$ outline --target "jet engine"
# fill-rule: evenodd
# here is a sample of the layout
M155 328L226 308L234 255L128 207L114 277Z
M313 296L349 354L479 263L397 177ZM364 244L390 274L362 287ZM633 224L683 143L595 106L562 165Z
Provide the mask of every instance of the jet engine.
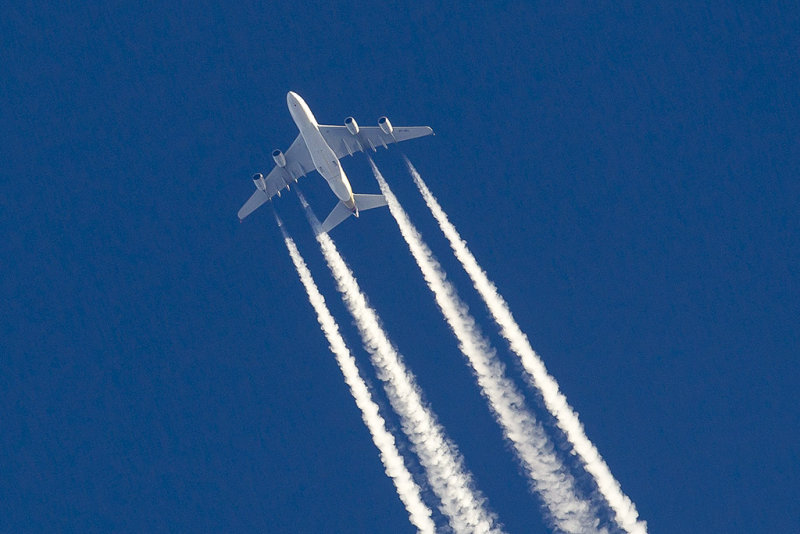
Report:
M285 167L286 165L286 160L284 155L281 150L276 149L272 152L272 156L277 166L281 167Z
M379 118L378 123L382 131L387 135L391 135L393 131L393 128L388 118L384 116Z
M344 123L348 130L352 135L357 135L359 131L359 127L356 121L353 117L347 117L344 122Z
M256 187L261 190L264 191L266 190L266 183L265 183L263 174L259 173L257 173L253 175L252 179Z

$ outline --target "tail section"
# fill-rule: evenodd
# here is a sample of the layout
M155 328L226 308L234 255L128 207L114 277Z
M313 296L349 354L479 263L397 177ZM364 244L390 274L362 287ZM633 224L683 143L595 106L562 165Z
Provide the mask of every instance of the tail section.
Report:
M384 195L362 194L355 194L354 198L358 212L388 205Z
M356 215L360 212L387 205L387 202L383 195L363 194L354 194L355 210L351 210L340 201L331 212L322 224L320 231L322 233L327 233L337 226L351 215Z
M350 216L355 213L349 209L340 201L330 213L323 223L320 230L321 233L327 233Z

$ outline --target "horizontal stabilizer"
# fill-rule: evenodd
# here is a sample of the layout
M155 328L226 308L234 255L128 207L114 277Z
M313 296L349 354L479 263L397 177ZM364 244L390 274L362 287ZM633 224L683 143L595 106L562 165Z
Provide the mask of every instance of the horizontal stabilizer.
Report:
M340 201L330 213L323 223L320 230L321 233L327 233L346 219L354 213L349 209Z
M356 206L359 212L388 205L384 195L364 194L355 194L354 198Z
M349 217L356 214L348 208L340 200L322 224L320 230L321 233L327 233ZM357 212L360 212L388 205L384 195L365 194L353 194Z

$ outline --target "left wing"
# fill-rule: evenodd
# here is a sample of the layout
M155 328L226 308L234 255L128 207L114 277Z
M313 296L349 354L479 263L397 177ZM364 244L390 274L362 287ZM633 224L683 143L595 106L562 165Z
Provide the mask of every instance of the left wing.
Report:
M391 133L387 134L379 127L359 127L357 135L352 134L346 126L324 125L319 125L319 129L328 145L332 148L339 159L358 152L363 152L369 149L375 152L380 145L386 148L390 144L433 134L433 130L428 126L410 127L393 127Z
M285 168L276 165L264 179L265 189L256 188L256 190L238 212L238 218L242 220L282 190L288 188L289 184L304 176L315 169L311 156L301 135L298 136L284 155L286 162Z

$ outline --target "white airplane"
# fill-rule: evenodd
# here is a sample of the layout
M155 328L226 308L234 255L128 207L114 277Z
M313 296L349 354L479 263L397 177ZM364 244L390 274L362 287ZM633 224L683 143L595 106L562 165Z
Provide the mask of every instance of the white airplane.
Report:
M290 91L286 96L290 113L299 130L299 134L285 154L279 149L273 150L272 155L276 165L267 176L257 172L252 178L257 189L237 213L240 221L273 197L298 179L315 170L325 179L339 201L322 225L321 232L328 232L350 216L359 217L359 212L386 205L383 195L353 194L349 181L339 161L343 157L370 149L376 152L378 145L387 148L388 144L433 134L431 127L393 127L387 117L380 117L377 127L360 127L352 117L345 118L344 126L319 125L307 104L298 94Z

